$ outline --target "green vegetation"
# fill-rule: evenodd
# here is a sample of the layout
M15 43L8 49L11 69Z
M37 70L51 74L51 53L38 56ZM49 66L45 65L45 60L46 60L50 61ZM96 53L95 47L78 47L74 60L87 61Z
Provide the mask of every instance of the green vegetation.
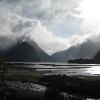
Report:
M84 76L85 79L88 80L96 81L100 81L100 76Z
M6 75L6 80L11 81L15 81L28 82L38 82L38 81L41 77L42 76L38 76L33 73L34 74L15 74L7 76Z
M94 54L94 57L91 59L80 58L72 60L69 60L68 63L72 63L85 64L100 64L100 49L95 56Z
M95 99L100 98L100 77L96 76L98 77L94 76L96 77L93 76L89 77L80 77L80 78L72 76L60 75L52 75L50 76L45 76L45 77L41 79L41 82L47 83L48 89L46 92L46 95L50 96L48 97L53 97L55 95L57 97L59 97L60 93L65 92L66 94L67 92L69 96L71 95L76 97L77 99L75 99L76 100L78 100L78 98L79 96L80 98L79 100L87 100L85 99L88 98L93 98ZM70 100L74 100L74 99L69 99Z
M5 60L1 59L0 60L0 100L34 100L86 100L86 98L96 98L94 99L100 98L100 76L80 76L78 77L62 75L52 75L44 76L39 73L37 73L34 71L27 69L23 70L22 68L21 70L16 68L10 67L14 65L9 65L4 63ZM10 88L6 86L6 81L11 81L9 82L15 81L19 81L29 83L39 83L43 85L47 86L47 88L46 92L43 93L45 94L38 92L28 90L30 89L25 90L19 89L20 88L16 89ZM62 93L65 93L66 95L66 97L64 97Z

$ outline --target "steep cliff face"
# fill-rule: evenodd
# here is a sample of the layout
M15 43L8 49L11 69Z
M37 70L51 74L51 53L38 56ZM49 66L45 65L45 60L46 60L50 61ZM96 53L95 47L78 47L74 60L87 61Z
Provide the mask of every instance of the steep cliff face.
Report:
M47 62L51 61L51 60L50 56L43 51L34 41L29 41L31 40L27 41L19 40L16 44L12 45L9 49L6 50L2 56L8 60L9 61L13 61L11 62L15 61L16 63L16 61L21 62Z
M31 61L29 62L34 61L40 61L40 59L37 54L34 48L35 47L33 47L26 42L21 42L23 43L17 43L17 44L13 46L8 50L7 51L5 54L5 58L9 60L10 61L20 61L18 62L22 61L20 62L26 62Z

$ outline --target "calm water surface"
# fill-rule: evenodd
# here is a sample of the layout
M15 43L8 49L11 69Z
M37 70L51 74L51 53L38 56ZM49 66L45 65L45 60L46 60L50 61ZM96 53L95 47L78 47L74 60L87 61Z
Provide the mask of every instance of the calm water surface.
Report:
M60 63L42 63L44 62L40 63L31 63L33 62L29 63L25 63L21 62L22 63L16 62L18 63L14 62L9 62L12 63L14 63L12 64L16 67L22 67L22 69L27 68L28 68L34 72L34 71L40 73L47 75L49 74L53 75L51 74L61 74L72 75L76 76L75 75L77 76L79 75L86 76L99 76L100 74L100 64L76 64ZM27 88L31 90L33 90L37 88L40 90L44 91L45 89L46 88L40 85L36 86L38 85L34 85L34 83L22 83L20 82L15 84L9 83L9 85L13 87L13 86L15 87L19 87L24 89L28 89ZM89 100L96 100L94 99L86 99ZM100 100L99 98L98 100Z
M27 63L19 62L21 63L17 62L18 63L12 62L15 66L20 67L31 68L31 69L41 73L45 72L43 73L47 75L48 74L59 74L74 75L83 75L87 76L85 75L89 76L87 75L91 76L96 75L100 75L100 64L75 64L61 63L47 63L41 62L43 63L39 63L35 62L37 63L31 63L33 62L29 63L25 62ZM16 65L19 64L21 65Z

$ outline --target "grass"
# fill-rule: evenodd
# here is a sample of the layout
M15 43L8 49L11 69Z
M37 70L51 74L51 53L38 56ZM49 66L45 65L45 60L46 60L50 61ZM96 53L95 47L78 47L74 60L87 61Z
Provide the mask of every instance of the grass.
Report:
M59 88L64 90L62 91L69 92L72 94L80 94L88 96L88 95L91 96L91 93L95 96L96 95L96 97L99 97L98 95L99 95L100 90L99 89L100 89L99 85L100 81L100 76L82 76L83 79L78 78L74 77L60 76L53 76L45 78L45 81L39 81L41 80L43 76L38 72L27 70L27 71L15 69L11 69L9 73L9 70L7 75L6 73L5 80L10 81L14 81L29 82L42 82L43 84L47 83L45 84L49 84L49 86L52 86L58 89ZM33 98L31 99L35 100L37 99L32 99L38 96L39 97L41 97L41 94L33 92L34 91L29 91L17 90L16 98L18 98L14 100L20 100L22 98L29 98L31 100L30 98ZM96 92L89 91L92 89L94 91L96 88ZM88 92L88 91L91 92L89 95ZM98 89L98 94L97 96L97 90ZM0 77L0 82L1 80L1 75ZM1 97L0 100L2 100ZM74 89L74 93L73 91ZM94 94L95 92L96 94Z
M0 74L0 79L1 81L4 75L5 78L5 80L10 81L16 81L29 82L36 82L40 79L42 75L39 75L41 74L34 71L26 69L20 70L16 68L10 68L6 74L7 75L5 75Z
M13 69L12 72L5 75L5 81L16 81L27 82L25 83L30 82L36 83L40 80L41 76L40 74L32 72L32 70L30 73L30 71L26 73L25 72L23 73L19 72L21 73L13 73ZM41 93L38 92L37 94L36 92L27 90L28 91L19 89L17 90L16 91L16 95L15 96L11 96L11 98L9 99L9 97L7 97L7 100L28 100L28 99L31 100L37 100L37 98L42 98L42 97ZM4 100L4 99L0 94L0 100ZM0 81L2 81L2 75L0 75ZM8 88L10 87L6 87L6 89ZM0 86L1 88L1 83Z
M16 81L29 82L38 82L38 81L40 78L40 76L33 74L12 74L14 75L6 76L6 80L11 81Z
M84 76L85 79L88 80L96 81L100 81L100 76Z

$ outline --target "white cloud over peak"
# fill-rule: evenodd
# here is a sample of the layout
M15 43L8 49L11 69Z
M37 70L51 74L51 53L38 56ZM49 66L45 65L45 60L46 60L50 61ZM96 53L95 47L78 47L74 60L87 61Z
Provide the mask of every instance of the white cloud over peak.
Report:
M0 36L5 36L13 38L15 38L19 37L23 35L29 36L38 43L40 47L48 53L51 54L58 51L63 50L71 46L71 45L75 45L75 44L84 42L88 38L94 39L93 37L97 36L95 34L95 33L99 36L100 31L99 28L98 24L94 22L94 25L87 21L85 17L82 16L82 13L86 11L83 10L84 7L80 3L84 0L1 0L0 3ZM85 3L88 5L86 2Z
M0 11L0 23L3 23L1 24L0 25L0 36L4 36L12 38L14 40L16 38L20 37L24 35L29 36L38 43L40 47L48 53L51 54L54 52L61 50L64 50L62 49L66 48L66 39L64 39L60 37L57 36L51 32L48 31L45 26L43 26L41 22L39 20L33 19L25 18L22 16L18 15L15 13L13 13L8 10L4 8L1 8Z

